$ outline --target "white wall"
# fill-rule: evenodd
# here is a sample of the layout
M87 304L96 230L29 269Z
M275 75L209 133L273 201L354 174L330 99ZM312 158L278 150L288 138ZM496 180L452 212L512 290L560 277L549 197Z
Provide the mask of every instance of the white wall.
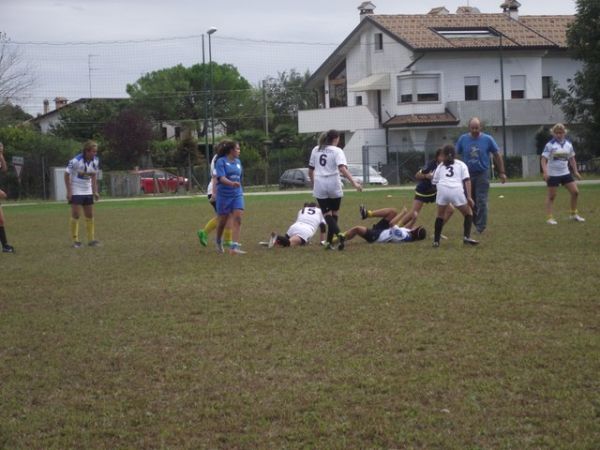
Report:
M577 71L581 70L582 66L582 62L571 59L566 51L559 53L549 53L542 61L542 76L552 76L554 82L557 82L559 88L567 89L568 85L568 79L572 79Z

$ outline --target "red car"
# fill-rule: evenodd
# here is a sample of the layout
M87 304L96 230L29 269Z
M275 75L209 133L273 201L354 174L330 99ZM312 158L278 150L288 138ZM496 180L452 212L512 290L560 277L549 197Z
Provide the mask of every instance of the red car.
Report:
M187 189L188 183L188 179L163 170L151 169L141 170L131 172L140 176L140 188L143 194L151 193L177 192L178 188L181 187Z

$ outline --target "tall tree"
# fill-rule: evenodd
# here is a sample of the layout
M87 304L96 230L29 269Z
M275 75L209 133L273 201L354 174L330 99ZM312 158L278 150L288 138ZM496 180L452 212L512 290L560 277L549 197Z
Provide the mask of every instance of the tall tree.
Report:
M316 108L316 99L314 94L311 90L307 90L304 86L310 75L308 71L302 74L293 69L288 72L282 72L278 73L277 77L269 77L264 80L263 87L266 91L268 107L272 115L273 128L280 124L297 123L298 111L303 109Z
M223 127L228 134L240 128L243 118L244 106L251 102L252 87L247 80L240 75L234 65L213 63L209 64L197 64L187 68L181 65L148 73L132 84L127 85L127 91L136 105L146 109L157 121L169 121L189 124L193 122L200 135L206 132L203 121L210 118L210 105L211 99L214 106L215 127ZM210 84L212 67L212 90ZM206 108L209 114L204 114Z
M141 161L150 151L150 142L153 136L153 122L143 113L132 108L127 108L122 110L119 114L107 123L103 128L105 140L109 148L110 156L108 159L108 164L114 166L118 166L122 168L131 168L136 165L140 165Z
M0 127L18 124L32 118L32 116L24 111L20 106L19 106L9 102L3 105L0 105Z
M574 58L583 62L583 69L578 71L566 90L557 90L553 99L561 105L568 121L580 124L580 133L587 149L600 155L600 150L597 146L597 137L600 133L600 3L596 0L577 0L577 12L576 19L569 28L567 34L569 47L573 53Z
M34 84L33 70L24 61L23 54L20 48L11 43L5 32L0 32L0 107L16 99L22 93Z

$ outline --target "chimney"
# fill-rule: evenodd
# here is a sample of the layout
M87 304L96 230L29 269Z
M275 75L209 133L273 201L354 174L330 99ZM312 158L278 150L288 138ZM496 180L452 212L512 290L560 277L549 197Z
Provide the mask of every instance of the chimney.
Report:
M481 14L480 10L476 7L468 6L461 6L457 8L456 13L458 15L464 15Z
M429 15L441 16L450 14L449 13L449 10L443 6L439 7L437 7L430 10L428 14Z
M43 114L47 114L49 111L49 101L48 99L44 99L43 104Z
M68 100L64 97L57 97L54 99L55 105L55 109L57 110L65 106L68 102Z
M356 9L359 9L360 13L360 20L362 21L366 16L374 14L374 10L376 7L373 3L369 2L364 2Z
M522 5L516 0L508 0L503 3L499 6L503 9L503 12L509 16L511 18L515 20L518 20L519 16L519 9Z

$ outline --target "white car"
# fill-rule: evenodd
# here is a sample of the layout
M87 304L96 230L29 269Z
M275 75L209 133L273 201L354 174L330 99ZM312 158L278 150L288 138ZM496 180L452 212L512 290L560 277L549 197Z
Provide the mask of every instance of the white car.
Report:
M367 173L368 177L365 183L364 176L364 166L360 164L348 164L348 168L350 173L355 180L360 183L364 185L365 184L387 186L389 181L385 178L371 166L367 166ZM347 180L343 176L342 179L344 184L348 184Z

